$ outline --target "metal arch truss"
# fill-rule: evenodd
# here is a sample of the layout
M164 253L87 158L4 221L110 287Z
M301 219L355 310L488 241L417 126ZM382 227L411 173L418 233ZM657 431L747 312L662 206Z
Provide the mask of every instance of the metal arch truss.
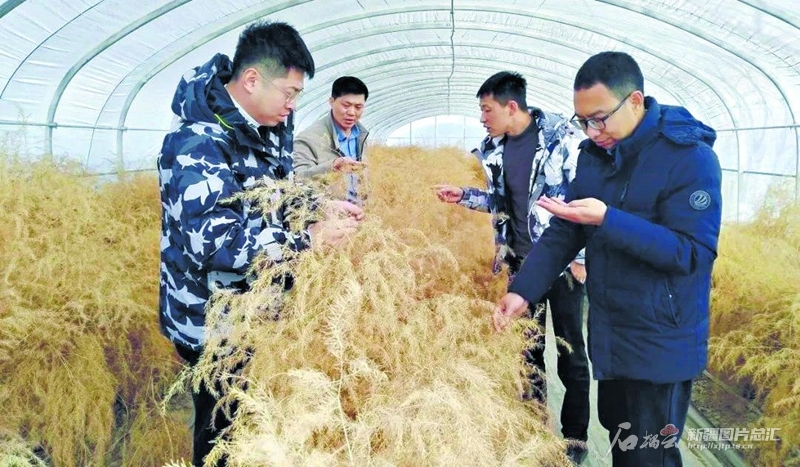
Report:
M123 152L122 143L128 111L139 92L150 79L189 51L255 19L311 0L293 0L270 6L251 7L227 17L218 19L204 28L208 33L180 47L173 42L156 51L155 56L175 48L164 60L152 64L146 59L126 75L121 77L118 85L136 79L120 111L118 123L117 153L121 159ZM792 118L790 127L794 129L797 172L800 172L800 132L791 102L781 83L735 47L731 47L696 27L684 25L671 18L654 15L646 9L617 0L602 0L603 3L668 24L736 57L769 81L781 96ZM52 152L53 128L59 125L54 120L61 98L72 80L87 63L127 35L188 2L190 0L174 0L128 24L75 62L59 84L49 105L46 123L46 146ZM453 24L453 1L449 5L404 7L360 14L319 24L302 31L309 33L375 16L430 12L450 13L450 22L446 25L428 25L427 28L492 31L541 40L581 52L580 46L574 42L536 36L526 31L513 31L499 23L476 25L472 23ZM666 53L644 44L628 44L627 46L637 49L699 80L711 91L724 109L734 129L738 126L736 116L726 104L712 80L701 76L702 70L688 70L682 67ZM564 21L551 15L499 6L491 8L491 12L556 23L560 26L583 30L613 40L618 39L596 24L576 21ZM374 114L376 123L387 121L392 116L406 115L410 118L419 112L404 110L402 105L386 106L386 110ZM450 83L455 69L455 45L461 47L462 43L454 44L451 37L450 44L445 41L412 45L419 47L428 46L451 47L451 56L442 58L442 65L451 65ZM320 44L320 49L351 40L388 34L388 26L360 34L355 39L339 36ZM0 5L0 18L21 4L22 0L9 0ZM423 27L416 21L402 26L396 25L391 28L392 32ZM381 47L346 58L350 60L373 53L381 53ZM484 12L484 8L473 7L457 8L457 12ZM740 142L735 131L739 164L740 182L742 172ZM739 2L765 14L775 15L748 2ZM475 58L474 61L458 61L459 65L484 60L490 64L490 59ZM796 195L800 197L800 176L796 175ZM322 69L339 65L342 60L325 65ZM430 94L421 93L421 98L430 102ZM103 105L98 112L98 120L107 106ZM452 103L452 111L462 106ZM406 106L417 100L405 100ZM796 24L783 21L796 28ZM671 87L661 85L666 91ZM463 44L474 47L479 44ZM544 57L551 61L555 57Z
M145 83L159 72L191 50L231 30L266 14L279 11L290 6L296 6L297 2L287 2L279 6L259 9L224 25L204 35L198 40L193 41L152 68L134 85L120 112L118 127L118 154L122 154L122 133L125 129L124 124L128 111L134 99ZM308 29L303 29L304 33L316 32L331 26L356 21L375 16L432 11L449 12L449 8L434 6L415 6L362 14L321 24ZM564 26L589 31L616 41L614 36L599 29L594 25L569 23L560 19L509 8L498 7L492 9L492 13L504 13L525 18L554 22ZM673 66L697 78L707 85L709 89L715 90L707 81L689 71L682 68L667 57L646 46L628 44L649 55L656 57ZM459 11L482 12L486 9L471 7L458 9ZM735 117L728 108L729 117L735 125ZM562 43L560 45L574 48L572 44ZM48 123L53 123L52 116L48 116ZM447 45L443 42L434 44L440 46ZM154 53L156 54L170 46L169 45ZM52 134L49 134L50 144L52 144ZM59 94L53 102L61 99ZM130 73L119 82L124 82ZM558 43L551 39L546 42ZM722 103L721 97L715 92L715 93ZM155 19L156 15L148 20ZM513 33L519 35L518 31ZM104 46L109 47L111 43Z
M643 8L634 8L624 5L620 0L599 0L600 2L615 6L625 10L637 13L649 18L668 24L709 43L735 56L755 69L769 81L780 94L791 116L791 125L794 129L795 137L796 162L795 181L795 199L800 199L800 131L797 127L797 120L792 105L785 90L775 78L768 73L752 60L740 53L736 49L725 47L724 43L715 39L698 27L687 27L675 21L669 21L665 18L652 15ZM742 195L743 180L745 172L742 166L739 131L735 131L737 150L737 165L738 169L737 184L737 206L739 206ZM765 9L756 7L750 3L741 1L740 2L765 14L775 17L772 13L768 13ZM798 26L784 20L788 24L796 28ZM738 208L737 210L737 221L738 219Z

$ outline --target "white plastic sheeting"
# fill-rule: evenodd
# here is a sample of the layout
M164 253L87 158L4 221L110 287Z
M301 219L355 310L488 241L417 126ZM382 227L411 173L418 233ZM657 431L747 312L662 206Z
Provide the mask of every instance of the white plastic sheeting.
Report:
M23 141L16 150L29 156L52 153L82 160L93 171L152 169L163 135L172 120L168 105L181 73L205 61L216 52L233 53L238 34L246 24L261 17L287 21L299 29L314 55L318 71L300 102L297 124L301 129L325 112L332 81L344 73L361 77L371 90L364 122L373 129L374 140L385 140L394 130L413 121L437 115L477 116L476 90L489 75L504 69L517 70L528 78L530 103L552 111L571 114L571 85L576 70L589 55L604 50L622 50L634 55L644 70L647 92L665 103L680 103L721 133L717 149L725 169L726 218L746 217L771 182L788 181L798 192L800 86L800 16L796 1L721 0L545 1L323 0L262 1L250 0L7 0L0 2L0 129Z

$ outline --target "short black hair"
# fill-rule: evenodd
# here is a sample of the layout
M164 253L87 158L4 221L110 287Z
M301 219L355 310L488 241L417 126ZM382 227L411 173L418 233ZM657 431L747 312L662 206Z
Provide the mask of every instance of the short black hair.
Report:
M597 84L603 84L616 97L621 100L636 90L644 93L644 81L642 73L636 61L629 55L623 52L608 51L597 54L589 58L578 70L574 83L574 90L578 91L590 88Z
M238 78L243 71L250 67L256 67L263 73L272 78L285 77L290 69L294 69L308 75L312 79L315 73L315 66L313 58L306 45L296 29L284 22L258 21L247 26L239 37L233 61L233 79Z
M351 76L343 76L338 78L334 81L332 86L331 97L335 99L344 95L350 94L357 95L364 95L365 101L368 99L369 93L367 86L358 78Z
M527 109L526 94L526 79L520 74L515 72L503 71L493 75L484 82L476 94L476 98L481 98L491 95L499 103L505 107L510 100L516 101L520 108Z

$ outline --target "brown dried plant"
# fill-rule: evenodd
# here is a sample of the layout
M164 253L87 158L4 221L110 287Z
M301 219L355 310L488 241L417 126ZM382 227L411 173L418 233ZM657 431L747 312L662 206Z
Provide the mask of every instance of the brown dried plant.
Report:
M490 216L439 202L432 188L436 183L483 184L475 158L454 149L428 150L405 148L372 148L365 180L367 219L344 249L304 252L282 264L258 263L251 291L243 294L217 293L209 310L208 348L193 377L196 385L202 379L228 381L226 401L238 403L238 411L227 440L219 444L206 461L210 464L225 453L232 465L563 465L563 444L546 426L546 408L519 400L524 383L521 351L526 343L522 335L531 322L520 322L514 333L496 334L488 322L494 301L505 288L505 278L489 274L493 253ZM291 292L285 295L278 279L290 273L296 278ZM274 186L247 195L274 202ZM297 197L296 188L284 184L285 197ZM244 371L232 371L245 362Z
M102 465L121 462L119 458L137 442L166 447L159 462L184 455L188 447L186 427L174 425L139 440L129 433L132 421L152 413L161 394L171 382L178 367L171 345L159 334L156 315L159 219L158 189L154 177L121 177L118 181L101 184L76 166L49 159L25 162L3 154L0 158L0 386L0 429L24 440L51 465L64 466ZM8 454L0 445L0 460Z
M758 392L757 400L763 412L759 425L768 428L779 428L780 443L771 442L757 443L756 450L748 455L758 465L793 465L800 462L800 337L800 201L788 201L792 196L778 188L770 191L765 204L752 222L724 225L720 241L719 257L714 268L712 298L710 355L712 371L752 384Z

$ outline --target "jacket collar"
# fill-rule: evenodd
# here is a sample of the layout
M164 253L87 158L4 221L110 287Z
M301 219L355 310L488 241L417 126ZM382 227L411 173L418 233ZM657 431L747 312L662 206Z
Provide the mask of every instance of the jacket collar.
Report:
M660 106L653 97L646 97L644 102L646 111L642 120L630 136L619 142L614 149L614 153L620 153L624 156L631 154L637 154L658 134L661 111Z
M546 113L540 109L535 107L528 107L528 111L531 116L532 120L537 125L537 133L541 133L545 130L543 135L547 141L553 132L551 126L552 125L547 125L548 117ZM498 147L505 144L508 139L507 133L496 137L486 136L481 145L481 149L480 153L482 158L491 153ZM540 142L540 145L544 146L543 142Z
M339 133L331 111L329 111L326 118L328 128L328 132L331 139L331 143L337 152L341 150L337 134ZM358 128L358 150L360 154L363 150L363 145L369 133L367 128L358 121L355 126Z
M614 164L614 169L610 175L616 174L621 168L631 160L636 158L643 148L653 140L658 135L660 122L661 110L660 106L654 98L650 97L645 97L645 107L646 111L642 120L630 136L618 142L610 152L596 145L589 137L580 143L579 148L583 150L587 150L588 153L606 160L612 157Z

